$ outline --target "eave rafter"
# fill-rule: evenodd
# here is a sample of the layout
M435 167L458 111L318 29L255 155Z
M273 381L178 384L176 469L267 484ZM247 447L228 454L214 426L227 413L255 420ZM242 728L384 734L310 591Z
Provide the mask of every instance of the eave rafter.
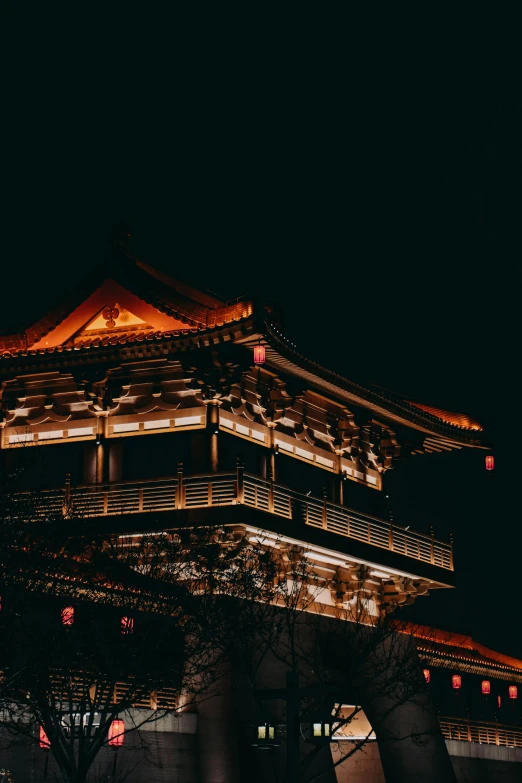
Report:
M417 405L381 388L360 385L316 364L298 352L293 344L285 338L276 325L266 321L258 331L241 341L252 350L260 339L265 345L267 368L283 374L287 377L300 378L313 389L350 408L366 410L368 416L384 423L391 433L402 429L408 431L407 443L401 446L402 455L410 454L457 449L464 447L487 448L480 425L467 417L443 412L429 406ZM389 450L386 458L393 457ZM439 411L440 415L431 412Z

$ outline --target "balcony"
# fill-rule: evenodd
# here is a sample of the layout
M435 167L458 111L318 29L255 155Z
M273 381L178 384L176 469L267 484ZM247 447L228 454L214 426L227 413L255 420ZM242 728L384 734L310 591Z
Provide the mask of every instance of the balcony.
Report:
M68 480L64 488L41 491L36 497L39 513L47 515L52 514L75 515L81 518L93 518L224 507L240 506L266 513L273 518L289 521L304 534L303 526L327 532L330 544L338 537L340 548L346 539L431 565L449 572L453 571L453 542L444 542L326 500L303 494L246 472L239 466L236 472L186 476L180 466L177 475L166 478L72 487Z
M441 732L446 740L467 741L473 743L493 745L514 748L522 748L522 727L505 725L493 722L477 721L446 717L440 717Z

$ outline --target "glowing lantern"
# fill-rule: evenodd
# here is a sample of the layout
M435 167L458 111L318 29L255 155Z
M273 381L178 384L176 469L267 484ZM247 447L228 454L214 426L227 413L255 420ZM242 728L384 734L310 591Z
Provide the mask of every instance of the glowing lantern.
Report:
M254 347L254 360L255 364L263 364L265 361L266 354L264 345L259 344Z
M489 695L490 693L490 681L486 680L484 680L483 679L481 688L482 690L482 694L485 695Z
M70 606L65 606L61 611L61 621L64 626L72 626L74 622L74 607Z
M455 673L452 677L452 688L456 690L462 689L461 688L461 676Z
M132 634L134 631L134 618L127 616L123 616L121 619L121 634L126 635Z
M424 669L423 672L426 683L430 683L431 678L430 671L429 669Z
M39 744L41 749L48 751L50 750L50 743L49 741L46 733L42 726L40 726L39 733Z
M111 722L109 729L108 736L108 742L109 746L114 747L119 747L123 745L124 741L124 721L120 719L116 719Z
M517 699L518 695L518 690L516 685L510 685L508 690L509 692L509 698L515 700L513 699Z
M501 698L500 694L497 698L497 702L498 708L501 708Z
M485 466L487 471L492 471L494 468L494 456L492 455L487 455L485 458Z

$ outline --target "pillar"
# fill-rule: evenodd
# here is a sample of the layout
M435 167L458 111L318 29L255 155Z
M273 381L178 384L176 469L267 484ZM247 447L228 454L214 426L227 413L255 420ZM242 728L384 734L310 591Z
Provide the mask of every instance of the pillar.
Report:
M83 484L90 485L96 482L97 470L97 447L94 441L85 441L83 445L83 455L84 459L83 468Z
M337 452L336 456L337 462L337 470L338 492L338 503L343 506L344 503L344 491L345 475L343 471L342 462L342 452Z
M268 457L266 449L262 448L259 454L259 463L258 461L259 469L258 467L260 477L266 479L268 476Z
M271 480L275 482L277 480L276 461L276 455L274 441L274 429L270 422L268 424L268 438L267 469L267 478L271 478Z
M362 706L375 731L386 783L456 783L456 779L439 723L437 713L425 683L413 640L409 636L397 634L390 637L369 654L367 662L368 683Z
M122 438L112 438L108 441L109 449L109 459L108 478L110 482L118 482L122 480L122 472L123 468L122 463Z
M97 418L96 449L96 483L103 483L109 480L109 470L108 445L106 437L107 429L107 419L104 415Z
M330 474L328 481L328 500L335 503L340 503L340 483L339 476L334 474Z
M199 777L200 783L241 783L240 771L241 733L238 720L240 711L233 705L233 690L229 677L226 682L220 682L217 695L202 700L198 706L198 735Z
M210 455L210 469L212 473L217 473L219 470L219 448L218 444L219 440L219 409L217 401L211 401L207 407L207 430L209 434L208 440Z

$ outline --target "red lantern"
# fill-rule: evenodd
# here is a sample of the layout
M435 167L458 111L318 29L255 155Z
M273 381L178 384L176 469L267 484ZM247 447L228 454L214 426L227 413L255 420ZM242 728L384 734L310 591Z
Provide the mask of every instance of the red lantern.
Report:
M455 673L452 677L452 688L456 690L462 689L461 688L461 676Z
M485 466L487 471L492 471L494 468L494 456L492 455L487 455L485 458Z
M46 733L42 726L40 726L39 733L39 744L41 749L48 751L50 750L50 743L49 741Z
M74 607L70 606L65 606L61 611L61 621L64 626L72 626L74 622Z
M486 680L482 680L482 694L485 695L489 695L490 693L490 681Z
M516 685L510 685L508 690L509 692L509 698L515 700L513 699L517 699L518 695L518 690Z
M266 354L264 345L261 345L260 343L254 347L254 360L255 364L263 364L265 361L265 356Z
M132 634L134 631L134 618L127 616L123 616L121 619L121 634L126 635Z
M120 719L116 719L111 722L109 729L108 736L108 742L109 746L114 747L119 747L123 745L124 741L124 721Z
M499 695L498 694L497 701L498 708L501 708L501 696Z
M430 683L431 678L429 669L424 669L423 672L426 683Z

